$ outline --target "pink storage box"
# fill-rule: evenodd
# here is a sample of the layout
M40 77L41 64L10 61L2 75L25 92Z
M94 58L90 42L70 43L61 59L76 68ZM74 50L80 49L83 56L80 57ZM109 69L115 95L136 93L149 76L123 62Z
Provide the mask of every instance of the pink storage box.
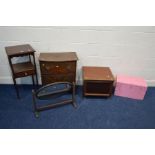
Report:
M127 97L130 98L134 99L143 100L147 90L147 86L146 82L143 78L131 77L122 75L118 75L117 77L116 84L115 93L113 93L117 96Z

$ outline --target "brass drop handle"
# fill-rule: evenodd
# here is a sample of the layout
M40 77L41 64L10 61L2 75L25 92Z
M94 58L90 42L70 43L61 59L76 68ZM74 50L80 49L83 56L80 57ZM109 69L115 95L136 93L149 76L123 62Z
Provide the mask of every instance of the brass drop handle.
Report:
M56 68L59 68L58 64L57 66L56 64Z
M44 67L48 70L51 68L48 66Z
M42 64L43 68L45 65L46 64Z
M26 71L25 74L26 77L28 75Z

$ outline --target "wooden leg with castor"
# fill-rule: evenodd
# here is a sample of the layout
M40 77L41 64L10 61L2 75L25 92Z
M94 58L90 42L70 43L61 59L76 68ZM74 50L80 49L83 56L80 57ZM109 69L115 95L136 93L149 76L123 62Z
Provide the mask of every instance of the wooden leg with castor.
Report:
M32 77L33 89L35 87L34 76L35 75L30 76Z
M72 92L72 102L74 107L77 108L77 106L75 96L75 83L73 81Z
M33 89L32 92L33 102L34 114L37 119L39 116L39 111L38 113L37 108L35 96L35 91Z
M20 99L18 87L16 83L16 79L14 77L13 79L14 85L16 92L18 100L19 99Z

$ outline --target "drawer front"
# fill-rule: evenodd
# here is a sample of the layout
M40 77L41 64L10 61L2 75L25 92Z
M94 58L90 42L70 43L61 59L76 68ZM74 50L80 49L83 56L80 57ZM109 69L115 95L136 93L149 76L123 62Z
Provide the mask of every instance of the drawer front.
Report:
M76 62L40 62L41 73L44 74L64 74L71 73L75 73L76 69Z
M15 78L22 77L31 76L29 75L34 75L35 73L35 71L33 70L29 70L27 71L16 73L15 72L15 76L14 74Z
M75 75L73 74L68 74L66 75L42 75L42 83L43 85L48 84L55 82L75 82Z

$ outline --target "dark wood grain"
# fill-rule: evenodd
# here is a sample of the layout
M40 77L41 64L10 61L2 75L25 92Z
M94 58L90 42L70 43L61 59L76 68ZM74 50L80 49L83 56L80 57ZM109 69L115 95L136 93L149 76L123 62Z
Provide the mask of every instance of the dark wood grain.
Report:
M14 56L18 56L30 54L34 53L36 51L30 46L32 45L27 44L23 44L23 45L9 46L5 47L7 55L13 57Z

